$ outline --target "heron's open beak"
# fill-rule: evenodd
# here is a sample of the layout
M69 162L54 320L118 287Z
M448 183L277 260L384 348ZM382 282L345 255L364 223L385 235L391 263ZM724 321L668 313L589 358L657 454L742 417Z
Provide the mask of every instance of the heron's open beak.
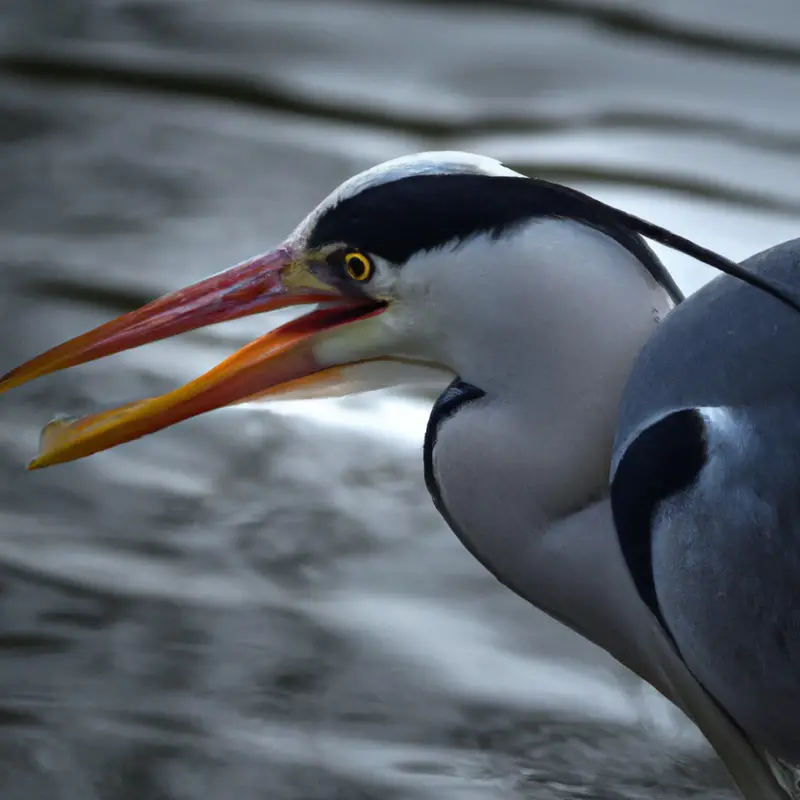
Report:
M46 352L0 378L0 393L44 375L203 326L293 305L322 302L328 304L282 326L251 343L208 372L173 392L81 418L56 419L43 430L40 452L28 468L38 468L77 459L145 435L207 411L261 397L304 389L306 394L340 394L338 368L318 356L318 345L338 327L381 313L386 306L370 299L346 297L316 277L303 259L284 247L250 260L115 319Z

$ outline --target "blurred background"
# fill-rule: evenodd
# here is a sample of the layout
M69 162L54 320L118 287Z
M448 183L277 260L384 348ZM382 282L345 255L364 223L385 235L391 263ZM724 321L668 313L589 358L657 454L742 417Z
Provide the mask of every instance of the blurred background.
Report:
M476 564L435 514L423 487L420 447L428 407L418 398L379 394L337 403L310 403L214 413L74 465L26 474L42 426L55 411L80 412L165 390L194 376L280 319L280 314L199 332L39 381L0 399L0 796L5 800L228 800L386 800L732 798L725 775L692 726L615 663L501 588ZM425 149L468 149L502 158L515 168L577 187L738 259L800 233L800 6L796 0L478 0L459 2L302 0L5 0L0 5L0 372L69 336L277 243L315 203L350 174L398 154ZM685 290L711 278L709 271L657 247Z

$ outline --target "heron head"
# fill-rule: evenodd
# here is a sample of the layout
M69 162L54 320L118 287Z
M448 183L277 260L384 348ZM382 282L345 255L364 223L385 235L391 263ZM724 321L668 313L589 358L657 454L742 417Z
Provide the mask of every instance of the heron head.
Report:
M47 374L208 325L296 305L314 305L313 310L265 334L190 383L171 392L84 417L56 419L43 430L40 454L31 463L32 469L74 460L134 439L211 410L256 399L336 396L436 376L443 382L454 373L437 341L436 308L425 280L420 280L426 255L463 243L467 238L502 226L523 214L506 204L493 213L485 198L486 181L523 177L494 160L466 153L434 151L390 160L350 178L320 203L277 248L161 298L57 346L7 373L0 381L0 393ZM462 189L472 196L458 197Z

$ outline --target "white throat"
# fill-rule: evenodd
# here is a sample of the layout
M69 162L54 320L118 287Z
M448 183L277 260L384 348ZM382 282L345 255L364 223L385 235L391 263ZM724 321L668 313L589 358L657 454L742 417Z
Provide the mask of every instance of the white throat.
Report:
M468 447L475 458L492 461L487 485L450 487L454 504L467 503L494 483L499 496L509 495L529 530L534 515L549 520L585 505L589 498L603 494L607 485L618 403L633 361L654 328L673 306L666 292L632 253L607 235L572 221L551 219L529 223L516 234L495 240L485 237L412 260L403 268L400 289L410 304L425 307L417 316L434 321L435 329L426 332L426 348L435 350L435 359L487 393L484 410L468 428L465 420L451 423L461 429L461 461ZM465 520L493 523L483 510L464 511ZM528 508L522 510L518 498L528 497Z

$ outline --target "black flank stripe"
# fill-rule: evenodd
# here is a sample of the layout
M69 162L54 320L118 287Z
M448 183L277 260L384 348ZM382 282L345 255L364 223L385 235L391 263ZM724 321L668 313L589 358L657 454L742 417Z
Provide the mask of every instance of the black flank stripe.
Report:
M659 606L654 582L652 558L653 519L660 502L685 489L695 481L706 462L707 454L704 424L701 415L694 408L674 412L645 430L629 445L615 473L611 488L612 513L622 552L639 594L667 631L669 631Z

